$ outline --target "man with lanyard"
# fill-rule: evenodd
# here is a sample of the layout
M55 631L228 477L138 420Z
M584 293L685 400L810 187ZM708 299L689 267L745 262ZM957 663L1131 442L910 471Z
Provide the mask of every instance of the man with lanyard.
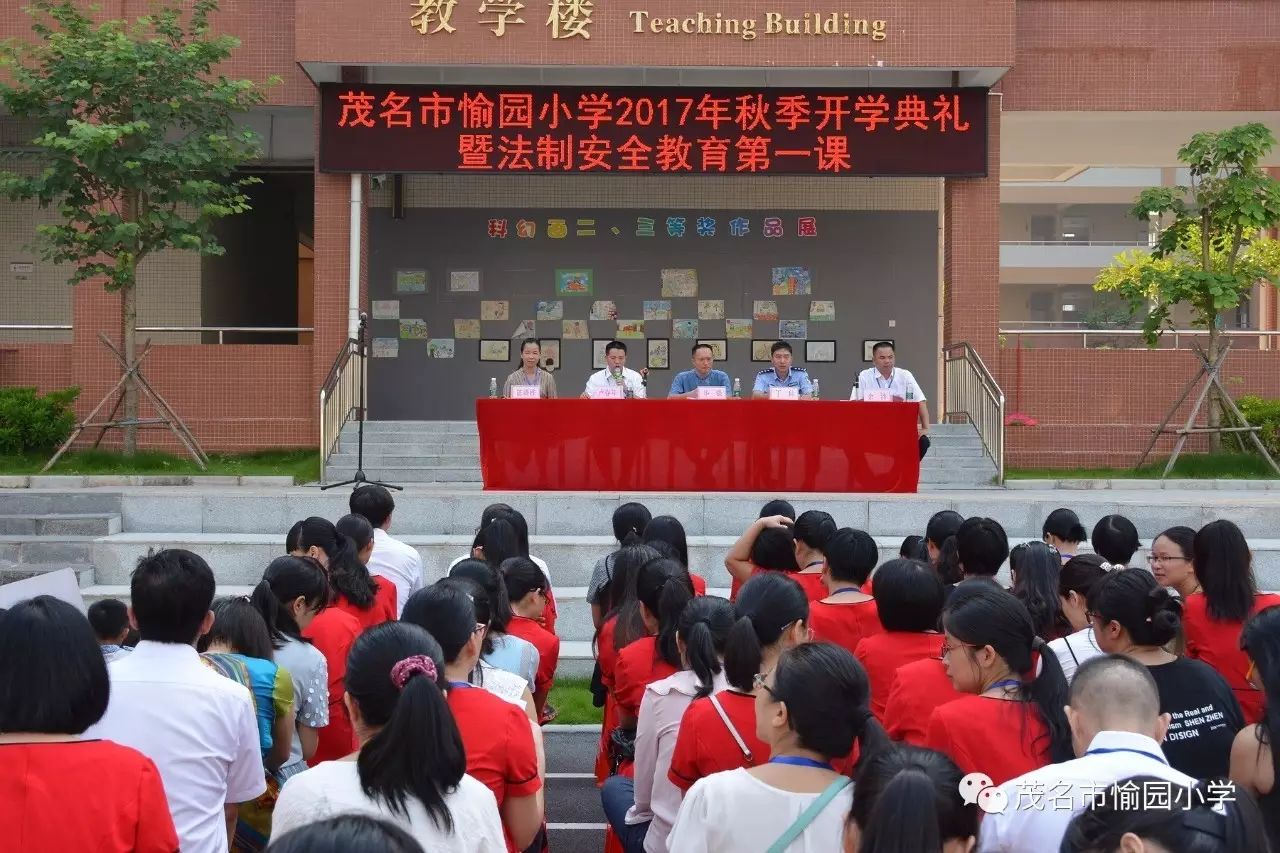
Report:
M812 384L805 369L792 367L793 354L791 345L784 341L776 341L771 348L772 368L760 371L755 380L752 397L759 399L768 398L770 388L797 388L800 399L812 399Z
M692 349L693 369L680 372L673 379L668 399L675 399L696 397L700 388L707 387L719 387L724 389L726 397L730 395L731 385L728 375L724 372L713 368L713 351L710 345L700 343L694 345Z
M920 459L924 458L931 444L928 434L930 421L926 398L910 371L896 367L896 355L894 343L887 341L880 341L873 346L874 367L862 371L849 399L867 399L868 391L882 391L890 394L894 402L919 402L919 417L918 430Z
M625 343L613 339L606 345L605 352L606 368L591 374L581 398L589 398L597 396L599 392L611 387L622 388L624 397L642 399L647 396L646 387L647 368L639 373L626 367L627 349Z

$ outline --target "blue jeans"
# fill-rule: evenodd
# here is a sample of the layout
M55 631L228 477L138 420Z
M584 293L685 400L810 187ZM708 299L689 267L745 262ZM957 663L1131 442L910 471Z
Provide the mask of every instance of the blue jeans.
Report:
M601 790L601 800L606 819L618 837L626 853L644 853L644 840L650 825L648 821L640 824L627 825L625 818L628 811L634 803L634 780L629 777L616 775L607 779Z

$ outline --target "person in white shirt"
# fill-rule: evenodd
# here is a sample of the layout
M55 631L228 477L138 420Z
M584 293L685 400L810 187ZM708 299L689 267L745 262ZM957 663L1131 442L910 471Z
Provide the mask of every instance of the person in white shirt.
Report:
M865 400L871 391L888 392L894 402L919 402L919 419L918 428L920 458L923 459L930 446L929 433L930 417L925 395L910 371L897 367L895 344L889 341L880 341L873 346L874 367L863 370L850 396L850 400Z
M1082 811L1113 783L1139 774L1169 781L1172 793L1195 786L1197 780L1170 767L1160 747L1170 723L1170 715L1159 713L1160 701L1156 683L1144 665L1118 654L1091 659L1079 667L1071 686L1067 715L1077 759L1057 764L1051 764L1011 780L999 787L1008 803L1003 810L992 808L982 822L979 849L984 853L995 851L1057 850L1074 815ZM987 799L996 805L999 799Z
M353 645L348 661L344 701L361 748L353 758L323 762L285 782L273 813L272 836L340 814L355 813L381 818L408 831L427 853L490 853L507 849L494 794L481 782L467 774L463 742L447 703L443 656L440 646L423 628L403 622L386 622L367 630Z
M349 509L351 513L364 516L374 528L374 548L366 567L370 574L387 579L396 586L397 593L397 617L411 594L424 586L422 559L416 549L390 536L388 532L391 526L395 503L390 491L382 486L367 483L354 489L349 499Z
M783 652L775 666L755 679L757 687L755 702L757 736L770 746L770 760L764 765L712 774L696 781L686 794L667 842L671 853L700 853L784 849L792 853L824 853L838 848L852 800L851 779L834 771L831 762L850 753L856 741L863 756L888 748L889 740L868 707L869 685L865 671L849 651L829 643L806 643ZM756 630L743 619L730 631L729 646L752 641Z
M626 344L620 341L614 340L606 344L605 351L606 368L595 372L588 378L582 398L594 398L607 388L621 388L625 397L642 399L647 397L646 385L647 369L637 372L626 367L627 349Z
M193 645L211 627L215 579L204 559L187 550L166 549L142 559L132 575L130 619L142 638L132 653L109 664L110 698L106 714L84 737L110 740L137 749L157 764L183 853L226 853L238 813L238 804L255 799L267 789L253 699L247 689L203 664Z
M1072 627L1073 633L1049 641L1049 647L1058 658L1068 683L1072 680L1078 667L1088 660L1105 654L1098 644L1089 620L1087 600L1093 588L1108 574L1108 570L1103 568L1103 558L1096 554L1087 553L1074 556L1063 565L1059 575L1059 598L1063 614Z

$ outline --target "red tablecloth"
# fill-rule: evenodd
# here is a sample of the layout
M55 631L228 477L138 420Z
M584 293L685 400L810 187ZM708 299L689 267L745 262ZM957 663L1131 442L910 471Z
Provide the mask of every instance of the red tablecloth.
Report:
M916 403L869 403L842 401L690 400L479 399L477 413L483 481L486 489L586 491L745 491L790 494L798 492L916 492L919 476Z

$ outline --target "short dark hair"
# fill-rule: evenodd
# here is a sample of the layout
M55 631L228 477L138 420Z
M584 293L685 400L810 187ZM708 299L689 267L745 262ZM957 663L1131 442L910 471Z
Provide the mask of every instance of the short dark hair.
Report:
M781 515L793 520L797 517L792 503L784 499L773 499L766 503L761 509L759 515L759 519L776 515Z
M213 572L202 557L186 549L164 549L141 558L131 577L130 597L134 616L141 639L164 643L191 644L196 641L202 624L210 610L216 586Z
M962 524L956 534L956 544L959 561L962 566L965 575L980 575L993 576L997 574L1001 566L1009 556L1009 549L1007 536L1002 526L995 519L979 517L970 517Z
M750 556L751 563L758 568L780 571L798 572L800 568L796 561L793 531L788 527L767 527L760 531L751 547Z
M89 622L74 606L53 597L43 595L14 605L0 620L0 731L7 733L36 733L78 735L100 720L107 709L110 690L106 664Z
M705 348L714 355L714 348L709 344L700 342L693 345L691 351L691 355L695 357L699 349Z
M883 348L887 348L896 353L896 348L894 342L887 340L881 340L874 344L872 350L873 354L877 351Z
M946 599L946 587L933 569L921 561L900 558L885 562L875 573L874 592L879 619L886 631L925 632L937 629Z
M843 528L836 531L827 542L823 550L831 577L838 581L854 583L860 585L865 583L878 562L879 552L874 539L865 531L848 528Z
M521 341L520 350L521 353L531 344L538 347L540 351L540 341L535 338L526 338Z
M272 853L351 853L355 851L377 851L381 853L421 853L422 849L415 838L395 824L365 815L344 814L304 825L280 835L273 835L268 850Z
M1122 515L1112 514L1104 517L1095 524L1090 538L1094 551L1105 557L1109 563L1127 565L1140 547L1138 532L1132 521Z
M214 622L208 633L201 637L197 647L203 653L215 642L222 642L231 647L232 651L249 657L269 660L273 659L272 637L268 626L260 611L245 597L220 597L214 601L211 609L214 614Z
M793 353L793 348L787 341L776 341L771 345L770 352L771 356L777 352L783 350L787 351L789 353Z
M641 538L649 522L652 518L651 513L645 505L637 502L628 502L619 506L612 514L612 528L616 541L623 542L631 534Z
M1087 540L1087 533L1078 516L1074 511L1068 508L1059 508L1051 512L1042 526L1042 535L1052 535L1065 542L1081 542Z
M395 509L394 499L390 491L384 487L379 485L367 484L353 490L349 498L349 509L351 513L364 516L374 528L380 528Z
M87 613L88 620L99 641L113 641L129 628L128 613L128 607L124 602L113 598L108 598L95 602L89 606Z
M625 353L627 352L627 347L625 343L617 340L611 340L606 344L605 351L606 355L610 352L616 350L620 350Z

